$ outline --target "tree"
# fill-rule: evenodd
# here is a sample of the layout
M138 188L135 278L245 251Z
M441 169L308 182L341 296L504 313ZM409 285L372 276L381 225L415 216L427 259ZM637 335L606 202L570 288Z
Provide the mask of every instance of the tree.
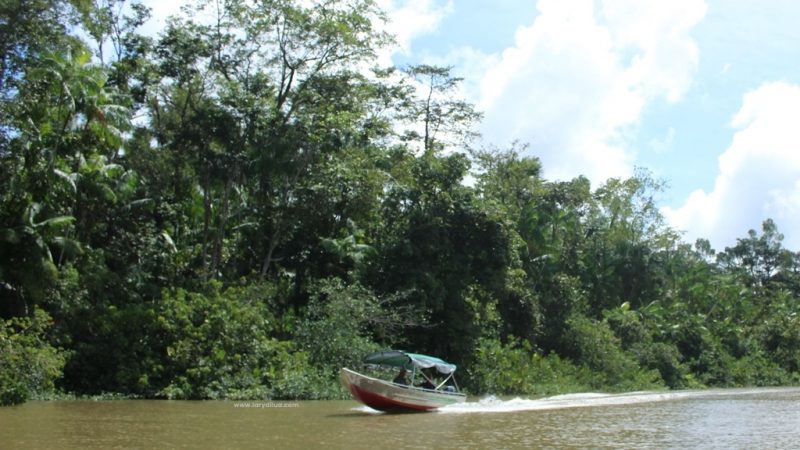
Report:
M371 0L339 1L300 5L290 1L263 2L258 4L214 3L199 5L211 8L217 20L211 25L194 25L189 22L175 22L160 43L161 73L175 83L166 83L158 102L153 104L153 116L160 144L174 148L176 174L201 177L201 272L217 274L221 263L222 244L232 230L228 222L238 205L246 216L238 217L242 225L236 229L236 257L229 261L229 268L244 276L254 271L262 277L278 273L274 262L292 255L278 253L293 239L296 225L308 206L298 203L314 169L352 143L353 130L366 119L364 108L370 84L357 72L358 65L369 61L384 38L372 25L379 13ZM184 187L175 197L186 198ZM181 134L172 134L172 130L186 130ZM183 232L175 237L182 242Z
M71 1L63 0L11 0L0 3L0 94L5 102L15 95L17 83L28 68L37 64L45 53L61 53L78 43L67 32L68 25L75 14Z
M482 114L476 111L473 105L456 97L458 86L463 79L451 75L452 68L427 65L418 65L407 68L405 72L418 92L419 98L415 100L413 95L404 118L413 124L420 124L423 129L422 136L416 131L408 131L404 139L408 141L422 139L422 149L426 152L436 152L451 144L462 146L468 143L478 135L472 126L481 119Z
M496 220L502 223L509 236L510 256L506 279L506 285L502 293L496 292L498 312L502 318L501 336L514 336L526 339L532 346L537 340L537 336L541 334L543 319L540 297L534 286L544 282L541 270L532 269L533 265L550 263L546 260L552 256L546 251L540 225L535 216L536 209L540 204L544 181L541 176L541 164L538 158L519 156L527 147L518 147L515 143L511 149L502 151L494 150L471 151L472 156L478 165L476 191L480 199L480 205Z
M368 276L369 284L381 293L409 292L407 303L429 313L429 325L406 330L414 338L410 341L417 348L460 360L469 356L477 340L485 331L486 321L493 322L494 304L506 285L507 267L511 258L510 239L503 224L481 209L472 189L461 184L470 164L465 155L455 153L449 156L437 156L430 151L408 161L409 176L405 183L394 185L384 201L384 229L376 244L377 254Z
M590 304L598 318L603 309L613 308L625 302L637 307L645 305L661 295L664 284L665 263L669 258L679 236L667 226L657 207L656 194L663 189L663 183L652 179L651 175L645 171L639 171L635 176L626 180L610 179L593 193L597 203L589 212L587 232L592 237L586 241L590 244L584 263L590 276L586 278L591 287Z
M783 234L779 233L776 225L771 218L762 223L762 235L758 236L755 230L749 230L747 238L737 240L737 244L733 247L726 247L725 251L718 255L718 262L727 270L735 273L739 272L744 277L747 284L760 289L766 289L781 271L786 271L791 265L792 257L791 253L782 247Z
M131 44L139 40L134 30L145 23L150 16L150 9L135 0L130 3L126 0L89 0L89 1L75 1L82 24L93 39L96 47L95 54L99 60L101 65L122 60L131 49ZM112 46L114 61L106 61L105 48L109 41ZM126 10L130 11L130 15L125 15Z
M29 70L25 78L20 82L14 114L10 123L15 135L9 143L2 166L8 175L7 188L2 197L3 212L0 216L0 226L3 231L0 251L4 256L3 274L7 281L4 285L12 302L12 314L26 314L31 304L41 303L45 293L57 276L57 267L80 250L80 242L89 242L92 226L101 216L94 215L90 206L95 198L114 196L112 188L89 173L98 170L118 171L119 167L108 164L116 157L121 145L121 134L128 125L128 110L105 84L104 71L90 65L88 52L78 46L71 55L53 54L45 58L46 64Z

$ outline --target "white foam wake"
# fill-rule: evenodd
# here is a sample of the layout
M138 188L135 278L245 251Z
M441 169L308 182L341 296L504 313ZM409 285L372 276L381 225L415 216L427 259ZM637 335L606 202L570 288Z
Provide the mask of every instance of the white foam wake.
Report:
M780 388L755 388L721 389L674 391L654 391L634 392L618 394L592 393L584 393L560 395L538 399L530 399L516 398L509 400L503 400L494 396L489 396L474 402L468 402L446 406L438 411L442 413L482 413L528 411L601 406L624 405L653 402L720 397L738 398L755 395L768 395L772 393L782 395L789 393L800 395L800 388Z
M726 397L737 398L755 395L767 395L771 393L782 395L789 393L800 396L800 388L742 388L738 389L722 389L671 391L647 391L616 394L598 393L580 393L559 395L537 399L516 398L504 400L495 396L487 396L479 400L446 406L438 410L439 413L453 414L478 413L495 413L546 410L602 406L625 405L644 403L719 397ZM362 405L352 409L362 412L373 414L383 413Z
M384 414L384 412L377 410L376 410L365 405L360 405L355 407L351 408L351 410L370 414Z
M672 400L687 396L689 393L663 392L634 392L621 394L585 393L561 395L539 399L530 399L516 398L508 400L503 400L493 396L486 397L476 402L468 402L446 406L438 411L444 413L477 413L500 412L510 412L536 410L544 410L570 408L600 406L621 405Z

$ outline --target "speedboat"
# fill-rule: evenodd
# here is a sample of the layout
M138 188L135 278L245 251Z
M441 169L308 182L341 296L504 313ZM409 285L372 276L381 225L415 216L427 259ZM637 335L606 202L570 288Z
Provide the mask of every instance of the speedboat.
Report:
M378 410L388 412L402 412L431 411L452 404L461 403L466 400L466 394L460 393L454 375L457 366L431 356L394 350L369 354L363 358L363 363L370 368L382 367L411 373L408 384L368 376L343 367L340 374L342 383L350 392L354 398L369 407ZM433 378L424 373L423 368L444 377L443 381L435 383ZM414 386L414 382L417 377L424 379L426 387Z

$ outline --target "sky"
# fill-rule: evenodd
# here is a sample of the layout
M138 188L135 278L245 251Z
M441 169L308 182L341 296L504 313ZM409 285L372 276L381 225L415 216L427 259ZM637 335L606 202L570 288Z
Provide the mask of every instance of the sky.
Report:
M760 232L762 221L771 217L785 236L784 245L794 251L800 250L800 25L800 2L788 0L376 0L388 14L387 30L396 35L397 45L382 56L381 61L401 66L423 63L453 66L453 73L463 78L462 94L485 114L479 128L484 144L503 148L515 141L528 144L526 155L540 157L547 180L566 180L585 174L596 188L610 177L630 177L636 168L645 168L669 185L659 197L663 215L688 243L706 237L718 251L733 245L752 228ZM157 19L175 11L174 3L148 0Z

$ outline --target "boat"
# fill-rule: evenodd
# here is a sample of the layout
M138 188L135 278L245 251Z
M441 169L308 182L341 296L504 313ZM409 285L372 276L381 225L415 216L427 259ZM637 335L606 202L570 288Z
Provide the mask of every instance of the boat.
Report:
M396 350L372 353L364 357L363 362L369 369L378 367L393 369L403 372L412 372L409 383L405 384L368 376L347 368L342 368L340 375L343 384L356 400L373 409L386 412L413 412L432 411L448 405L460 403L466 401L466 395L459 391L454 375L457 366L446 362L436 357ZM437 384L423 369L437 373L445 379ZM418 375L425 380L426 387L419 387L412 384Z

